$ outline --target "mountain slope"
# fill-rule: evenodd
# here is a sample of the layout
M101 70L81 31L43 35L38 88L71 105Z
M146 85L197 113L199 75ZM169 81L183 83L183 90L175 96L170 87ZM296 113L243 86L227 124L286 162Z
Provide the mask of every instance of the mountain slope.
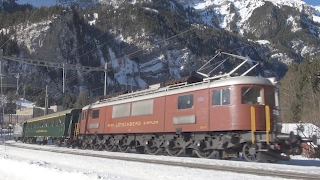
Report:
M293 61L300 62L306 54L319 52L319 7L310 6L299 0L264 1L260 0L251 1L239 0L235 1L211 0L182 0L146 1L142 0L126 1L78 1L80 9L75 6L70 7L66 4L73 1L63 1L67 7L57 6L24 11L27 22L19 21L7 22L6 9L0 14L2 36L0 42L4 43L7 38L12 40L11 46L4 51L6 56L16 56L24 58L39 59L69 64L80 64L84 66L103 67L107 62L108 70L108 92L112 93L122 90L133 90L146 87L148 85L188 75L194 72L213 56L218 49L224 51L242 55L261 62L261 66L252 71L250 75L271 76L282 77L286 71L286 64ZM4 66L7 74L18 72L25 74L21 82L42 88L47 84L51 85L49 91L53 98L52 103L61 101L62 89L61 69L37 67L7 61ZM88 92L92 96L103 95L104 72L95 72L89 73L76 70L67 70L66 90L75 95L82 91ZM237 62L230 61L218 71L226 72L237 66ZM10 13L10 18L14 18L21 12ZM250 64L244 66L249 69ZM41 81L36 79L42 77Z

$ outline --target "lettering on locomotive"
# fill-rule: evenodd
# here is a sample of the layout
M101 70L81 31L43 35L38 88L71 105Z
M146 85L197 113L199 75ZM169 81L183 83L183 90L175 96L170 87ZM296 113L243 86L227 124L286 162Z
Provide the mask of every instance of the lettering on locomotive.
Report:
M147 121L142 123L145 125L152 125L159 124L159 122L157 121Z
M47 130L37 130L36 133L42 133L47 132Z
M115 126L116 127L128 127L141 126L141 121L138 121L134 122L122 122L124 123L120 122L116 123Z
M146 125L154 125L159 124L159 121L155 120L153 121L147 121L141 122L141 121L125 122L119 122L114 124L114 123L107 124L107 127L132 127Z

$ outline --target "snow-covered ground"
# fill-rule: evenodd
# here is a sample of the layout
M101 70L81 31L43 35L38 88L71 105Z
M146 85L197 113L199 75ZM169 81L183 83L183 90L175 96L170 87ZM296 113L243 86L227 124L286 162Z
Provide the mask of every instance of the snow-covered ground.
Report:
M53 180L60 179L69 179L86 180L105 179L114 180L131 179L135 180L146 179L173 179L177 180L194 179L221 179L225 180L246 179L260 179L267 180L280 179L275 177L268 177L245 174L240 174L229 172L207 170L161 165L133 162L92 157L86 157L77 155L63 154L36 150L20 149L0 144L0 180L39 180L44 178ZM119 152L113 153L112 152L84 150L62 148L65 150L85 152L89 153L131 157L137 157L147 159L158 159L179 162L188 162L213 165L214 164L218 165L233 166L248 168L254 168L258 170L276 170L308 173L314 176L320 176L319 168L320 164L319 159L307 159L300 157L288 162L282 162L278 164L262 163L253 163L245 162L240 159L226 161L215 159L204 159L185 157L171 157L163 155L154 156L131 153L124 154ZM59 147L48 146L37 146L45 149L50 148L59 149ZM13 141L7 141L7 143L16 143ZM27 147L32 145L25 144Z

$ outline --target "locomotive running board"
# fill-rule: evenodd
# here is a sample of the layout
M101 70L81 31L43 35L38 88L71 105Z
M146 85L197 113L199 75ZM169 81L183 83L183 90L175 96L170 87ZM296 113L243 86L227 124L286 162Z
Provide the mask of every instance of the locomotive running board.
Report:
M260 62L251 60L249 57L245 57L237 55L224 52L222 52L218 50L216 55L213 57L203 65L203 66L198 69L197 73L205 77L204 81L208 81L225 77L232 77L230 76L234 73L242 66L246 63L255 63L254 65L245 72L239 76L244 76L257 66L260 64L258 63ZM230 58L231 57L243 60L243 62L239 64L239 65L229 72L224 74L216 75L212 77L210 77L210 74L219 67ZM222 55L223 54L229 56L221 61L219 64L206 74L202 72L201 71L211 66L212 65L207 65L211 62L217 57Z

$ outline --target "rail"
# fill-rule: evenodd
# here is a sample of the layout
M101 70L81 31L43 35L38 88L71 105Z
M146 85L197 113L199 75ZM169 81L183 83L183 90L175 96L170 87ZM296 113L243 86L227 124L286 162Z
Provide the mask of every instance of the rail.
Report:
M240 173L256 175L261 176L268 176L285 178L294 179L299 179L318 180L319 178L318 174L314 174L310 175L310 173L296 172L280 170L273 170L254 167L250 168L248 167L244 167L230 166L230 164L223 164L225 163L220 164L214 163L214 164L206 162L207 163L201 163L186 161L177 161L174 157L169 160L164 160L155 156L155 158L146 158L141 155L137 154L136 153L134 157L130 156L125 156L122 154L117 155L117 152L108 152L102 153L104 152L94 153L97 151L88 152L90 151L79 151L76 149L51 148L44 148L43 146L35 145L33 146L21 144L21 145L14 143L7 143L6 146L35 150L38 150L51 152L68 154L84 156L89 157L112 159L136 162L155 164L175 166L193 168L207 170L216 170L223 171ZM192 160L192 158L189 159Z

